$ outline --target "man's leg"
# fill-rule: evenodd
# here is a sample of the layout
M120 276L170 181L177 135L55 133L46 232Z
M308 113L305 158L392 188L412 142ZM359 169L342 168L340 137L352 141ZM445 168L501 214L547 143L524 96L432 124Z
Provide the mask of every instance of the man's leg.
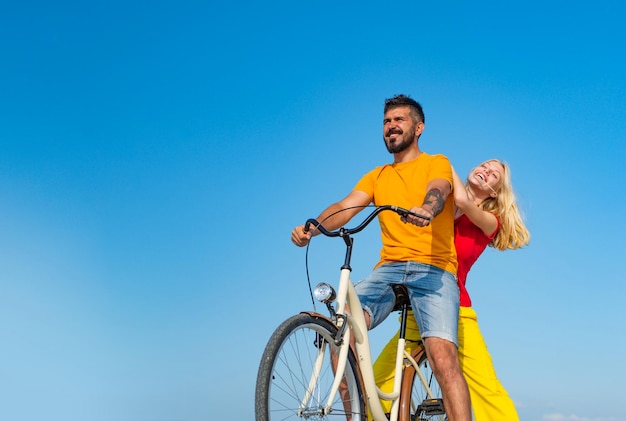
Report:
M359 297L363 310L365 320L368 330L372 329L382 322L392 311L395 303L395 295L390 285L391 284L400 282L404 274L405 263L393 263L379 266L367 277L355 285L355 289ZM390 387L393 388L393 379L395 368L395 359L397 344L397 336L394 344L390 345L394 349L393 353L392 364L389 368L392 382ZM383 403L383 409L389 411L386 408L391 406L390 402L386 402L386 407ZM355 350L354 338L353 336L351 345ZM385 367L384 371L388 371Z
M467 385L460 368L457 351L455 344L447 340L435 337L429 337L424 339L425 348L435 376L441 388L446 412L450 421L471 421L471 411L470 398Z
M446 413L451 421L471 421L471 408L468 388L460 367L457 350L459 311L459 290L455 275L442 269L429 265L417 263L411 263L412 275L407 282L413 308L431 366L442 391Z
M380 353L375 362L373 367L376 385L384 392L389 393L393 391L395 376L397 348L399 336L399 331L397 331ZM413 350L417 348L421 339L420 333L412 311L409 311L406 326L406 340L405 349L408 354L412 354ZM388 413L391 411L391 401L381 400L384 411Z

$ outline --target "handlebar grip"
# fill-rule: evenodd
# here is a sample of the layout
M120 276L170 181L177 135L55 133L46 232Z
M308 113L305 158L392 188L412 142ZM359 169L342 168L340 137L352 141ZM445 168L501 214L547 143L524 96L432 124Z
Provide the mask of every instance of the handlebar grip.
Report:
M409 215L425 220L430 221L431 219L430 217L423 215L418 214L405 209L397 206L391 206L392 210L393 210L400 215L405 217Z
M304 231L305 233L309 232L311 224L312 226L313 224L315 228L316 227L320 224L314 219L308 219L305 224L304 227Z

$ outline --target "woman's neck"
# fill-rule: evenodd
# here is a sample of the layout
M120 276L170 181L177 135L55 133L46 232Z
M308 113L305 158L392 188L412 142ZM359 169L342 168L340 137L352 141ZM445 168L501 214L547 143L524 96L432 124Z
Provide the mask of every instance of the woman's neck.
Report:
M471 185L466 185L466 189L468 196L473 202L476 206L480 206L481 203L487 198L488 198L488 195L485 196L485 193L481 191L477 192L473 190Z

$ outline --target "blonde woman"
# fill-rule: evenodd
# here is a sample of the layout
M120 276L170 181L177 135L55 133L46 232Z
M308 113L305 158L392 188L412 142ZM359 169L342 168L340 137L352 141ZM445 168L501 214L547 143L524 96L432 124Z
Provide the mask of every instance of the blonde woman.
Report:
M475 421L508 421L519 420L515 406L497 377L490 355L479 328L475 311L471 308L471 300L466 288L467 275L471 267L488 245L502 251L523 247L529 243L530 235L522 220L512 188L508 164L493 158L472 169L465 184L453 170L455 210L455 246L457 250L458 266L457 276L460 293L460 307L458 331L458 352L461 368L468 384ZM398 332L380 353L374 367L377 385L384 391L393 390L394 369ZM408 351L411 352L421 338L414 317L408 317L406 341ZM390 408L390 402L383 402L386 407Z

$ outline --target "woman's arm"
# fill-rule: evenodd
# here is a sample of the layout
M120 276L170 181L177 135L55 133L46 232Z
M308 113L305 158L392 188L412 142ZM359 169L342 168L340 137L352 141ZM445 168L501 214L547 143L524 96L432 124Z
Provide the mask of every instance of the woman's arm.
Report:
M494 233L498 226L497 218L491 213L483 210L477 206L469 195L463 182L454 169L452 168L453 175L454 195L455 204L470 220L470 221L481 229L485 235L489 236Z

